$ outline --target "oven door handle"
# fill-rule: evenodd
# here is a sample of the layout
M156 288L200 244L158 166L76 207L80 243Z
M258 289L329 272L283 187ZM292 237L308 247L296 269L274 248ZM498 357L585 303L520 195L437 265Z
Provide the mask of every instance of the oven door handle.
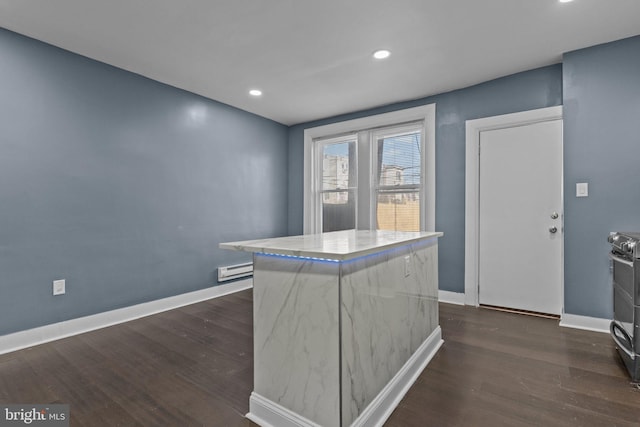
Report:
M626 331L622 328L613 320L610 325L610 331L613 338L617 346L621 349L633 360L635 359L636 355L632 350L632 345L631 340L629 336Z
M620 257L615 255L611 253L609 253L609 256L612 261L621 263L631 267L635 267L634 266L633 262Z

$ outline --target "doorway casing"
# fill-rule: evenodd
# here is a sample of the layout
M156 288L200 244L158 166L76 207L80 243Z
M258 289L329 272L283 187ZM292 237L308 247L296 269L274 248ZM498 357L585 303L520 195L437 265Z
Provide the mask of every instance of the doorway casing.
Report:
M525 125L552 120L561 120L563 112L562 106L554 106L545 108L466 121L465 192L465 305L479 306L478 272L479 258L479 185L480 170L479 165L480 159L479 155L480 137L481 132L486 131ZM564 287L561 283L562 300L563 298Z

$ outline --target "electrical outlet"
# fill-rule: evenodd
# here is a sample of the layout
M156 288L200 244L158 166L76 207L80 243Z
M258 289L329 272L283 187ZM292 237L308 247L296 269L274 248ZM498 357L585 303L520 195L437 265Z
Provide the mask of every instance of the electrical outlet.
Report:
M411 275L411 259L410 255L406 255L404 258L404 273L405 277L407 277Z
M66 290L66 282L63 278L62 280L57 280L53 281L53 295L60 295L65 294Z

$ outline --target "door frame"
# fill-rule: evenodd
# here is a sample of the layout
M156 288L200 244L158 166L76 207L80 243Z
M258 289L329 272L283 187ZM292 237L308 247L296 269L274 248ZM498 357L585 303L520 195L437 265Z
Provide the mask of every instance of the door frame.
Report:
M558 106L544 108L466 121L465 189L465 279L465 305L479 306L479 219L480 141L480 135L482 131L486 131L532 124L540 122L563 119L563 106ZM561 273L561 300L564 301L564 273ZM561 184L562 203L564 206L563 182ZM564 271L564 260L562 260L561 270ZM564 258L564 245L562 245L562 258ZM564 304L562 304L562 313L564 313Z

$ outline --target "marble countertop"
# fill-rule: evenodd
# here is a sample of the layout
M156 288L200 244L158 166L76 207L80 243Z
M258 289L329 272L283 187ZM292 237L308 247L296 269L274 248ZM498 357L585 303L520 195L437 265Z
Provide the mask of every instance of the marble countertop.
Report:
M328 259L342 261L378 252L400 246L442 236L443 232L408 232L353 230L346 230L319 234L304 235L224 243L220 243L220 248L247 252L271 254Z

